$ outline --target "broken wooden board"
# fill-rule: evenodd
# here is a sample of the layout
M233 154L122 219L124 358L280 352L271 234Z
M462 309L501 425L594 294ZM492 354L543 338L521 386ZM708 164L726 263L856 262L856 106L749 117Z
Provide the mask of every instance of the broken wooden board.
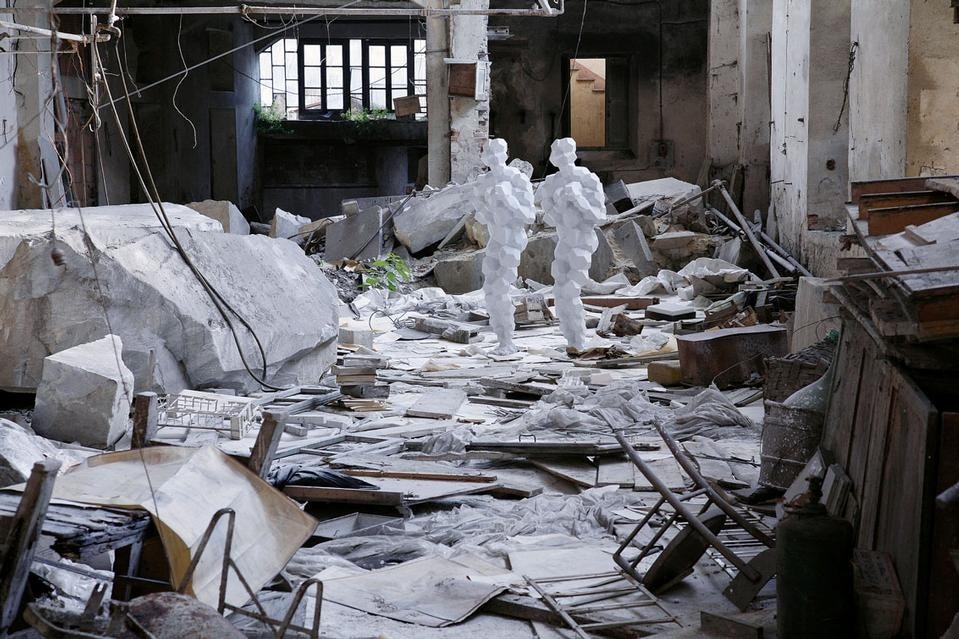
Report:
M582 458L578 457L564 458L558 457L546 460L542 459L530 459L529 463L550 474L584 488L592 488L597 486L598 467Z
M594 295L590 296L582 296L581 300L584 305L588 305L606 308L615 307L625 305L627 310L642 310L651 305L659 303L659 297L653 297L621 296L613 295Z
M304 486L285 486L284 493L296 499L313 502L332 502L395 506L422 503L449 497L487 492L499 487L497 483L488 481L417 479L377 476L364 476L363 480L378 486L380 490L364 489L350 489Z

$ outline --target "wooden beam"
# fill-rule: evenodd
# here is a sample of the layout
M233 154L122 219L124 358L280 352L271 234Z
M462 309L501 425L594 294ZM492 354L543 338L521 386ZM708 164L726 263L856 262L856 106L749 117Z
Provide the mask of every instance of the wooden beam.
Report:
M267 477L284 429L283 424L287 415L282 413L278 414L264 411L262 417L262 421L259 433L253 447L248 464L250 470L262 479Z
M144 392L136 395L134 399L134 407L133 430L131 444L131 449L137 449L147 447L156 434L158 427L158 397L156 393L150 392Z
M0 636L5 636L16 618L19 611L21 600L33 560L36 542L40 532L61 462L57 460L47 459L34 464L16 512L3 544L3 556L0 565Z

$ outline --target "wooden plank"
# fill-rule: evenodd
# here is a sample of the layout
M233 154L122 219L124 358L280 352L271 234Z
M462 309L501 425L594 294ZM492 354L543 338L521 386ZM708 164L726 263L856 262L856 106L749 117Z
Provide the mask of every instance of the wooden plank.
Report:
M927 177L911 177L909 178L903 178L861 181L855 181L851 183L850 188L851 201L857 204L863 195L886 193L892 193L925 190L932 187L927 187ZM946 177L957 177L955 176L943 176Z
M22 596L26 587L34 555L36 544L53 490L61 461L48 459L34 464L15 515L2 544L3 555L0 561L0 636L6 636L18 614Z
M547 460L529 460L531 464L550 474L582 487L587 488L592 488L596 486L598 471L598 467L581 458L556 458Z
M625 305L627 310L643 310L649 306L656 304L660 301L658 297L628 297L612 295L589 295L580 297L583 304L588 305L606 308L614 308L620 306Z
M284 430L283 426L284 416L264 411L259 433L255 441L247 467L260 478L265 479L269 472L278 446Z
M144 392L136 395L134 399L134 409L133 428L131 442L132 449L142 448L148 445L156 434L158 427L158 397L156 393L150 392Z
M868 221L872 209L877 209L922 204L928 204L948 201L952 199L949 195L933 190L920 190L903 192L868 194L861 196L858 203L859 219Z
M959 607L955 593L959 592L959 573L954 566L950 552L959 538L959 508L936 508L933 517L930 546L931 550L927 564L929 568L927 576L924 580L924 587L929 596L925 614L928 619L927 636L939 637L944 635ZM940 417L939 441L930 452L936 457L935 493L941 493L959 482L959 456L953 453L959 449L959 412L943 412Z
M618 486L622 488L632 488L635 482L634 475L635 466L629 460L622 458L606 457L608 458L601 458L598 462L598 468L596 486Z
M934 504L935 465L927 462L938 440L936 410L929 400L897 367L890 365L891 387L895 402L889 413L887 454L881 480L883 487L874 543L870 549L888 552L893 558L907 605L903 627L908 635L919 637L930 636L926 631L928 596L927 578Z
M352 489L306 486L287 486L282 490L287 496L301 501L331 503L351 503L371 505L385 505L398 506L403 504L403 493L363 489Z
M346 469L341 472L347 475L359 477L370 477L425 480L451 481L472 482L493 482L497 480L496 475L442 473L426 472L410 472L387 470L353 469Z
M959 199L959 178L953 177L940 177L927 179L925 184L927 188L951 194L951 195Z
M908 225L921 225L959 211L959 202L948 202L876 209L871 209L867 223L870 236L887 235L902 232Z

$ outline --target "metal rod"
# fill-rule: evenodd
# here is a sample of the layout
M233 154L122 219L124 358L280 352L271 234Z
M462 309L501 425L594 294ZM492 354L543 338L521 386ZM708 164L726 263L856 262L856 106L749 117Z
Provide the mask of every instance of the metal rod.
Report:
M1 20L0 21L0 27L31 33L67 41L83 43L88 43L93 40L93 36L73 34L57 31ZM97 36L97 41L102 42L109 41L110 37L107 33Z
M698 485L705 489L711 501L727 514L732 520L758 541L770 548L775 546L774 540L756 527L750 522L738 511L730 505L725 497L712 487L690 460L673 437L658 422L654 422L654 426L681 467L694 481Z
M769 247L767 253L774 258L777 254L783 259L787 260L791 266L792 270L798 270L803 276L812 277L812 273L807 269L787 251L781 246L769 237L764 231L760 230L758 235ZM730 219L715 208L710 208L709 211L729 228L738 233L744 233L739 224Z
M528 576L523 576L527 584L534 588L551 609L562 617L565 623L582 639L593 639L582 628L560 605L553 597Z
M959 265L950 266L929 267L913 269L882 271L841 276L825 279L823 283L835 283L860 280L865 280L878 279L886 277L896 277L906 275L914 275L931 273L950 272L959 271Z
M173 15L266 15L289 16L346 16L369 17L415 17L477 15L489 16L494 15L536 17L557 17L563 14L565 9L562 2L558 9L452 9L404 8L366 8L262 6L239 5L231 7L202 6L178 7L116 7L116 15L121 16L146 15L158 16ZM53 12L60 15L73 15L106 14L111 10L107 7L58 7ZM25 12L31 10L24 8L13 8L4 11Z
M781 276L766 253L743 215L736 205L731 196L725 187L721 180L717 180L712 184L718 187L720 191L753 248L760 258L771 275L775 278L780 278Z
M617 432L616 437L626 454L658 492L666 499L675 510L677 515L681 515L707 543L715 548L752 580L758 580L760 577L759 573L749 566L731 551L725 547L715 534L700 521L695 513L686 506L675 494L646 464L622 434ZM614 559L619 560L614 554Z

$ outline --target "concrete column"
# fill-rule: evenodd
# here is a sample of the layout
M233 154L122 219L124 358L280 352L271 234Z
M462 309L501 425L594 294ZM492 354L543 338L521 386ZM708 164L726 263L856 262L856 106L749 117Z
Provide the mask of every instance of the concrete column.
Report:
M450 103L448 93L448 74L444 59L449 56L449 35L447 18L442 16L432 16L426 19L426 55L428 142L428 181L430 185L437 187L445 186L450 180ZM448 0L426 0L425 4L426 8L448 8Z
M453 182L464 183L475 177L484 170L480 155L489 137L489 75L485 74L485 99L477 100L469 97L457 96L450 97L450 150L451 178ZM478 73L485 72L488 59L487 27L489 18L482 15L464 15L450 18L450 39L453 59L478 63ZM460 7L464 9L488 9L490 0L461 0Z
M741 96L739 61L740 23L739 0L713 0L710 5L710 17L708 47L708 74L709 118L708 141L709 155L715 168L725 167L738 163L740 138L739 131L739 103Z
M29 180L30 175L41 180L41 145L46 145L50 150L47 154L51 159L56 157L52 150L55 137L54 104L50 98L52 91L52 58L49 39L43 38L26 38L18 41L17 47L19 52L13 84L17 102L17 122L8 134L17 136L16 151L15 206L19 208L42 208L44 204L44 195L41 188ZM18 13L16 21L26 25L51 28L47 13ZM18 8L35 7L52 10L52 0L24 0L17 4Z
M809 42L809 82L807 184L807 212L810 229L839 230L846 227L845 203L848 185L848 103L844 106L844 87L849 70L850 32L850 0L812 0Z
M910 0L851 0L851 40L859 43L856 62L850 82L849 127L849 177L850 181L901 177L905 174L906 151L909 28L910 20ZM943 11L942 20L949 20L948 12Z
M748 214L757 209L765 213L769 207L770 195L770 94L769 53L772 23L772 0L739 0L739 69L740 97L738 101L739 115L739 163L744 169L743 198L743 208Z

